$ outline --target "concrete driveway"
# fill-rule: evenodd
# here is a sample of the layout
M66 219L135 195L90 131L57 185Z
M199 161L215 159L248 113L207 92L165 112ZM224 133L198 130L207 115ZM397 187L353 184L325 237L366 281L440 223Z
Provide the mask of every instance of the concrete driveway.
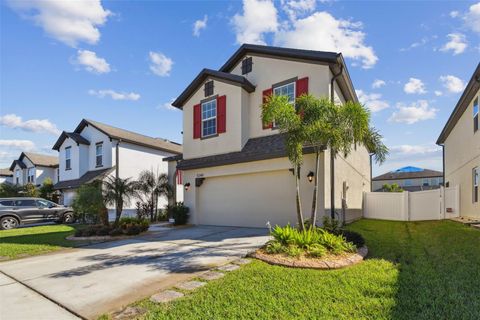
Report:
M268 238L266 229L202 226L190 227L192 228L174 229L160 228L153 232L137 238L104 243L46 255L1 263L0 268L1 272L35 291L49 300L82 317L92 319L101 314L115 310L129 303L148 296L161 289L169 287L178 282L195 276L200 272L225 264L254 250L265 243ZM2 295L8 293L3 289ZM28 308L28 300L25 305Z

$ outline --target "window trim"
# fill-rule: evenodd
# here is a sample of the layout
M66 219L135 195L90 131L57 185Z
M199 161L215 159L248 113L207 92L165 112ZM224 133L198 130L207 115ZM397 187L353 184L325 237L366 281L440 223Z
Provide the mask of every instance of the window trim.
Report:
M479 197L480 171L480 167L474 167L472 170L472 203L478 203L479 201ZM474 178L477 176L477 179Z
M65 170L71 170L71 146L69 146L65 148ZM67 155L68 154L68 158ZM68 153L67 152L68 150Z
M205 82L204 87L204 95L205 97L209 97L213 95L214 93L214 82L213 80L209 80ZM208 90L212 89L211 90L211 92L209 95L207 92L207 87L208 85ZM211 88L210 87L210 83L211 84Z
M246 57L242 60L241 65L241 69L242 75L248 74L248 73L252 72L253 68L253 61L252 57ZM249 66L249 71L248 69Z
M298 79L298 77L293 78L289 79L288 79L272 85L272 96L275 96L275 90L280 88L288 86L292 84L293 86L293 101L290 102L291 104L295 106L296 92L296 83ZM276 125L275 121L272 121L272 130L274 130L278 128Z
M103 167L103 141L99 142L98 141L95 145L95 166L96 168L101 167ZM101 149L101 153L99 156L97 152L98 150L98 149L97 149L100 145ZM100 164L98 164L98 159L100 156Z
M201 138L204 139L213 137L218 136L218 123L217 125L218 111L217 98L216 96L213 98L209 99L202 101L201 100L200 107L201 129ZM203 106L208 103L212 102L216 103L215 104L215 115L216 116L205 119L203 119ZM207 135L204 135L204 122L206 121L213 120L211 119L215 119L215 133Z
M479 117L480 112L479 99L478 95L473 101L472 107L473 111L473 117L472 115L473 123L473 130L475 134L478 130L479 132L479 126L480 119L479 121L480 115ZM475 110L475 105L477 108L476 113Z
M27 168L27 183L34 183L35 177L35 167L31 167ZM33 175L31 175L31 170L33 170Z

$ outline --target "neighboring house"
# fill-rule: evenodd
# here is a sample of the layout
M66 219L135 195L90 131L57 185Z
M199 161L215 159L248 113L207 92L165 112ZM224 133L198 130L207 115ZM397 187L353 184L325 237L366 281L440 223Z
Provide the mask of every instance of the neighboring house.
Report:
M480 79L480 63L479 63L464 91L441 133L436 144L443 146L444 158L445 187L460 185L460 216L480 217L480 193L479 189L480 179L480 138L479 121Z
M13 184L13 172L8 168L2 168L4 169L0 169L0 184L4 183Z
M58 168L59 164L57 156L53 156L28 152L22 152L18 159L14 160L9 169L13 172L13 179L12 183L19 186L23 186L30 183L36 186L41 186L45 179L50 178L54 184L58 181Z
M94 121L83 119L73 132L62 132L52 149L59 151L59 181L54 188L61 191L61 202L65 205L71 205L76 194L76 190L82 185L97 180L102 180L110 174L122 178L128 178L137 179L142 170L152 170L159 173L168 173L168 164L162 159L182 153L182 145L164 139L150 137ZM125 214L129 214L135 212L135 203L130 203L124 210ZM160 208L167 203L165 198L158 203ZM110 209L110 213L114 214L114 209Z
M267 222L277 224L296 223L295 187L292 166L286 156L283 137L273 125L261 123L261 105L266 96L273 94L288 95L293 104L295 97L305 93L310 93L318 97L330 97L341 103L349 100L358 101L342 55L335 53L292 49L253 45L242 45L219 70L203 69L172 104L183 111L183 160L179 160L177 167L183 174L185 204L190 208L191 223L198 224L255 227L265 227ZM334 159L334 171L330 170L331 159L329 150L322 151L319 175L318 205L320 220L324 213L330 214L331 207L330 178L334 172L334 207L337 213L341 213L342 203L346 204L348 220L361 216L362 191L370 191L371 170L369 154L365 148L358 146L346 160L340 154ZM314 184L308 180L309 173L314 171L314 156L310 148L305 148L306 154L301 172L301 186L302 204L306 218L309 218Z
M377 176L372 179L372 191L383 191L383 185L388 184L390 185L395 184L399 185L403 190L410 191L419 191L437 189L443 184L443 172L410 166L408 166Z

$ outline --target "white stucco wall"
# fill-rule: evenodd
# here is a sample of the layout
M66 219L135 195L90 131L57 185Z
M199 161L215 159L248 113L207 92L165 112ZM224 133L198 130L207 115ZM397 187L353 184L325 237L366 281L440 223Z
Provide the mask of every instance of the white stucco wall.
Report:
M460 215L465 216L480 217L480 202L473 203L473 185L472 170L476 167L480 167L480 129L475 134L473 131L473 101L480 96L480 92L478 90L474 97L465 111L445 141L445 182L452 186L460 185Z
M54 184L56 181L56 168L50 167L37 166L36 169L36 173L35 184L38 185L42 185L44 181L48 178L50 178Z

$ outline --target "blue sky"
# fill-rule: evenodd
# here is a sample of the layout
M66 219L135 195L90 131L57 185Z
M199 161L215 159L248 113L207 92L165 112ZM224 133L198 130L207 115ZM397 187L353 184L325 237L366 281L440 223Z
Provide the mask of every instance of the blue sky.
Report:
M218 68L244 42L342 52L346 58L350 74L360 99L372 110L373 125L380 130L391 150L391 156L383 166L373 168L376 175L408 164L441 170L441 151L434 143L480 59L480 2L470 1L387 2L290 0L272 2L267 0L223 1L93 1L69 3L65 1L12 1L0 4L1 74L0 79L0 167L8 166L21 150L50 152L60 130L73 130L82 118L88 118L145 134L181 142L181 111L169 109L169 104L203 67Z

